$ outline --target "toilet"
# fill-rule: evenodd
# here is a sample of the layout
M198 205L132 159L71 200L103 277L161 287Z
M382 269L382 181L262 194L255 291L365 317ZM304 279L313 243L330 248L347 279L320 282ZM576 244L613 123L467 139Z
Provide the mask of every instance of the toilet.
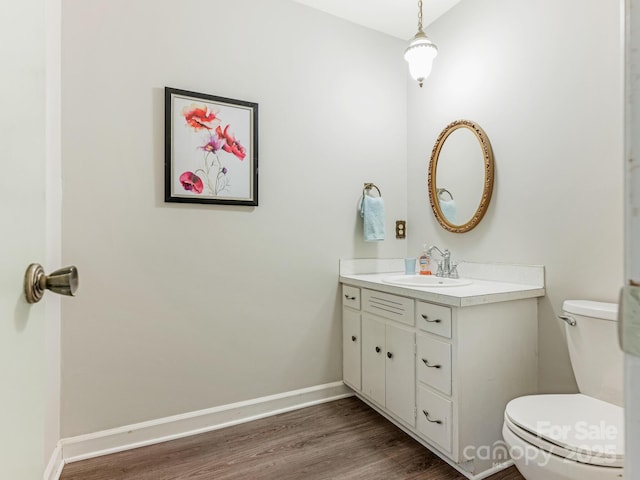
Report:
M617 304L578 300L568 300L563 303L563 314L560 318L565 321L565 329L571 362L580 393L576 394L550 394L519 397L509 402L506 407L502 432L505 443L518 470L528 480L599 480L620 479L623 475L624 452L623 377L623 354L619 347L617 337Z

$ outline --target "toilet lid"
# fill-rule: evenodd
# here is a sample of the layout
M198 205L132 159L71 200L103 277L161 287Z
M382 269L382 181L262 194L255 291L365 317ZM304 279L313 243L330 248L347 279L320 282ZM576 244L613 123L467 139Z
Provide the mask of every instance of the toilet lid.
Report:
M557 455L561 455L578 462L614 466L622 465L624 458L624 415L621 407L581 394L570 394L568 395L534 395L517 398L509 402L505 410L505 418L507 422L526 431L528 439L539 447Z

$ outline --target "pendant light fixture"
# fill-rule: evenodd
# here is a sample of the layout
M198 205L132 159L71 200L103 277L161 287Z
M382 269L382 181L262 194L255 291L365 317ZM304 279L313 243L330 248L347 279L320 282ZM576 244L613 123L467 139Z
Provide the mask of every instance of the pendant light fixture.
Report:
M425 79L430 74L432 67L432 63L437 54L437 47L426 35L423 30L422 21L422 0L418 0L418 5L419 10L418 19L418 31L410 42L404 54L405 59L409 65L409 70L412 78L418 81L421 88Z

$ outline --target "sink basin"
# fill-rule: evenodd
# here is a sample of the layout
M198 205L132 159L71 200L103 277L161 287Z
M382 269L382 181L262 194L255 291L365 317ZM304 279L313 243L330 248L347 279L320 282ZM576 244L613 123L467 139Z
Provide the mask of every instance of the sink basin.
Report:
M450 287L470 285L473 281L465 279L460 279L444 278L431 275L394 275L382 279L382 282L394 285L417 287Z

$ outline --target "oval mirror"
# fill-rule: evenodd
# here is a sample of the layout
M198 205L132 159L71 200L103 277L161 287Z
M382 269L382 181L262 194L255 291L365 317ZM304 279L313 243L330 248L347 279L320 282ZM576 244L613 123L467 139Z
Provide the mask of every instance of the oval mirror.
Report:
M494 178L494 169L493 154L489 140L482 128L473 122L466 120L456 120L445 127L438 137L433 148L429 165L428 182L429 199L436 218L443 228L454 233L462 233L471 230L480 222L488 207L492 194Z

